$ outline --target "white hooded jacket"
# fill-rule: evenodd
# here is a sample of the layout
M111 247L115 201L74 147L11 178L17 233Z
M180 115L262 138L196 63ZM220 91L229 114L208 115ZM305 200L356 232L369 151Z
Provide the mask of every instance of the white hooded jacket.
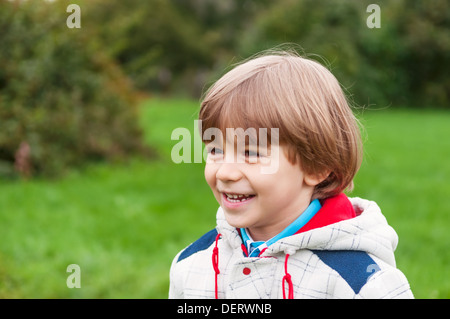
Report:
M389 225L375 202L357 198L349 198L354 210L362 213L356 217L284 238L271 245L258 257L244 257L241 246L242 241L238 231L227 223L220 207L217 213L217 227L177 254L171 266L169 298L304 298L414 298L408 282L402 272L396 268L394 254L398 241L397 234Z

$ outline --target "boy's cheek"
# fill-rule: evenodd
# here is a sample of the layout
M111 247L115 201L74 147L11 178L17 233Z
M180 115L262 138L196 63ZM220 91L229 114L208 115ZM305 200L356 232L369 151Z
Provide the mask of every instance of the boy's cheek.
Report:
M218 193L216 189L216 179L215 177L216 173L214 169L210 164L206 164L205 166L205 170L204 175L205 175L205 179L207 183L213 192L217 200L219 200L217 193Z
M211 165L207 164L206 163L204 174L206 181L210 187L214 177L212 172Z

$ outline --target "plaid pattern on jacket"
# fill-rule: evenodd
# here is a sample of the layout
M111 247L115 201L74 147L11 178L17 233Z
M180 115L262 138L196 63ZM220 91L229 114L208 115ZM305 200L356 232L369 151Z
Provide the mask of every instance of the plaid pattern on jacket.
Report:
M375 202L357 198L350 198L353 207L362 213L357 217L284 238L268 247L259 257L244 257L241 247L242 241L236 229L227 223L220 207L217 213L217 227L183 250L174 258L170 272L170 285L169 298L240 298L282 298L288 296L295 298L413 298L408 281L401 271L396 268L394 254L398 241L397 233L388 224L379 207Z

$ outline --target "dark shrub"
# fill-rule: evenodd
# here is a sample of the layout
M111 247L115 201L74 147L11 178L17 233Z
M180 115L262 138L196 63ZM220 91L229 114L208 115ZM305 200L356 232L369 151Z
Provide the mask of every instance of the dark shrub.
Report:
M70 13L66 13L66 3L62 4L40 1L18 2L0 1L0 119L0 175L10 175L17 170L23 175L39 175L52 176L61 174L66 168L92 160L121 159L128 155L146 152L141 142L142 134L137 125L136 100L126 78L115 64L103 53L89 29L69 29L66 25L66 20Z

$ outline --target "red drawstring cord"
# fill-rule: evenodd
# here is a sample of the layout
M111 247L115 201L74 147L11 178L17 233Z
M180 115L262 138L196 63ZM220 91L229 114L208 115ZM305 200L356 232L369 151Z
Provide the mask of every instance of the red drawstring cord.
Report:
M282 284L283 294L283 299L286 299L285 290L285 282L289 283L288 284L288 299L293 299L293 286L291 278L291 276L288 272L287 269L288 259L290 255L288 254L286 254L285 261L285 275L283 278Z
M218 267L219 261L218 246L218 242L221 236L220 232L216 237L215 242L215 247L213 248L212 261L213 268L215 272L215 299L218 299L218 276L220 273L220 271ZM288 284L288 299L294 299L293 292L293 284L291 279L291 275L288 273L287 269L288 259L290 255L286 253L285 262L285 274L282 280L283 298L284 299L286 299L285 288L285 282L289 283ZM244 251L246 251L246 249L244 250L245 246L243 244L242 246Z
M218 249L217 244L218 246L218 240L220 239L221 235L219 232L215 240L215 246L213 249L212 260L213 268L215 272L215 299L218 299L218 274L220 274L220 271L218 267L219 259Z

